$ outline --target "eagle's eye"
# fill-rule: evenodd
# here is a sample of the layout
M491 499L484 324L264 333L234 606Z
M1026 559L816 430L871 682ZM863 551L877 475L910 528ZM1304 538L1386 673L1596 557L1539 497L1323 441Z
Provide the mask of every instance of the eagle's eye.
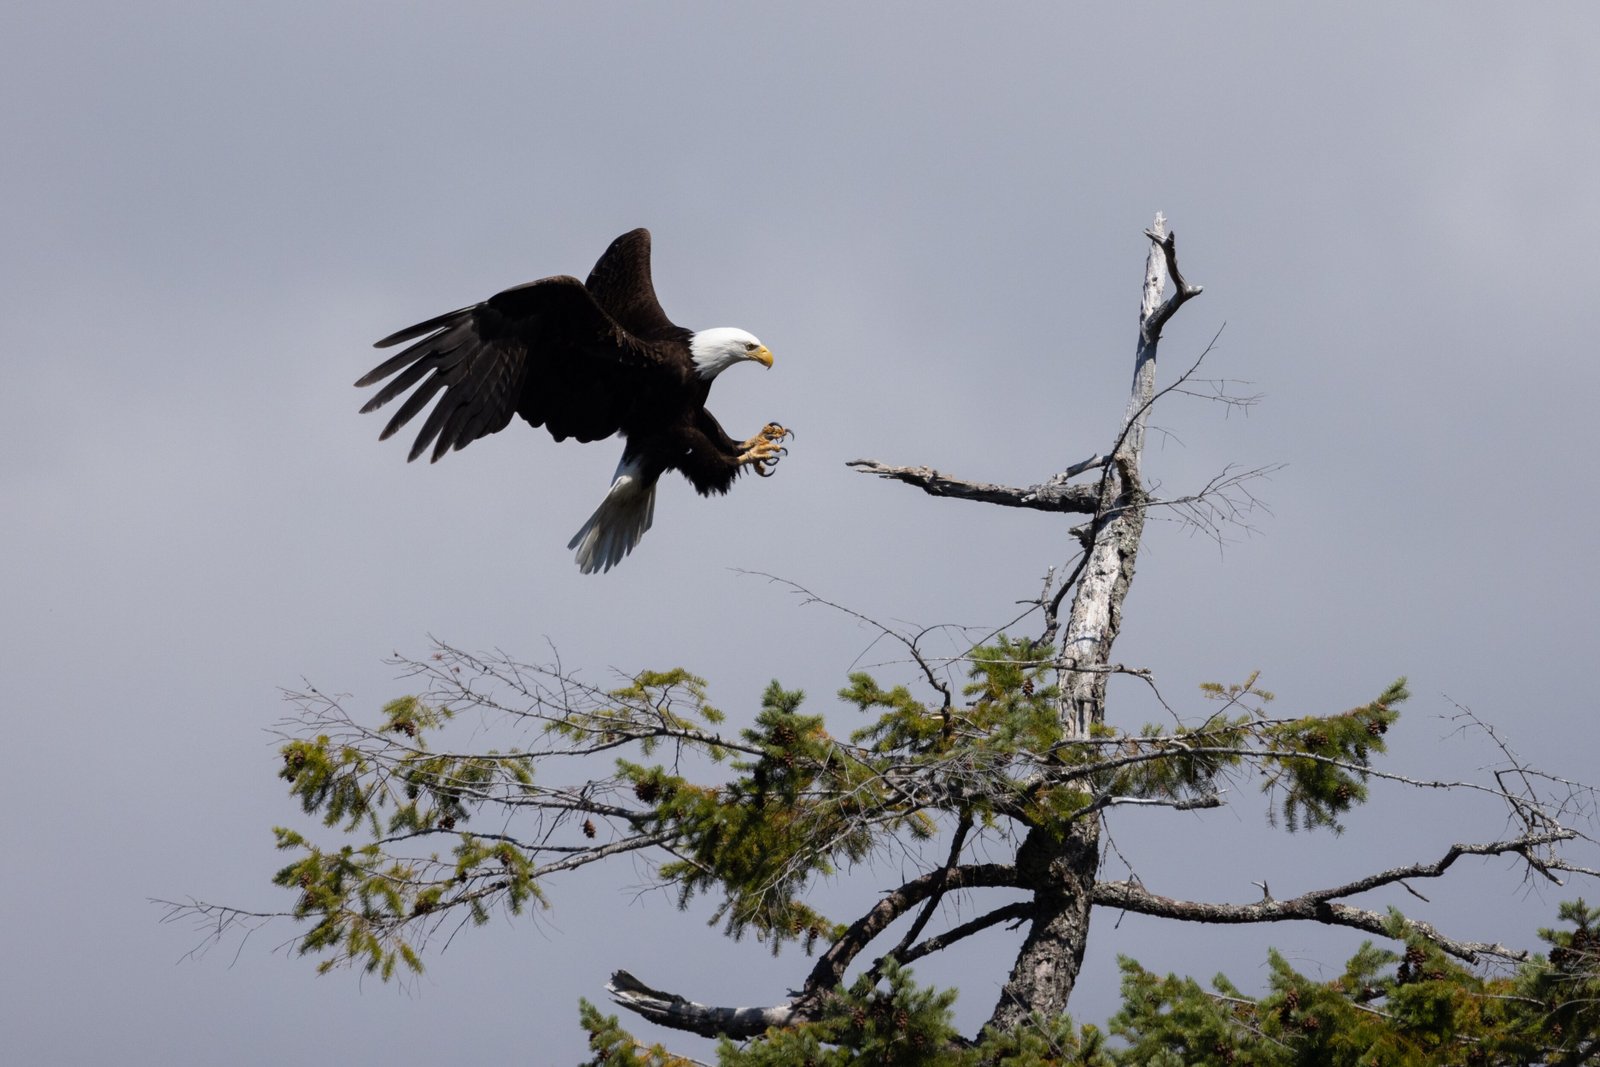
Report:
M755 342L745 342L745 350L748 352L752 352L756 350L758 346Z

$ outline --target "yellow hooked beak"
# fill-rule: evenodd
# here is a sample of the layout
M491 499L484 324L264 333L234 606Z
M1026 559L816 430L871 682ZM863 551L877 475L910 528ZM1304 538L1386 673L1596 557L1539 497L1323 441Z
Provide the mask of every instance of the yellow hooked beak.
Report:
M766 346L762 345L757 349L749 354L747 358L760 363L765 367L769 369L773 366L773 357L769 350Z

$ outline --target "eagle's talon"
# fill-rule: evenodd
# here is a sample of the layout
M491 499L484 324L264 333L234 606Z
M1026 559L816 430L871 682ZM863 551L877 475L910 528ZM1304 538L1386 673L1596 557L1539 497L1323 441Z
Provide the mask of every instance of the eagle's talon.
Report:
M790 431L776 423L768 423L764 428L741 446L742 451L738 463L752 467L758 476L764 478L771 477L779 460L789 452L780 442L792 435Z
M741 453L749 453L763 446L776 444L794 435L790 430L776 423L768 422L759 432L740 444Z

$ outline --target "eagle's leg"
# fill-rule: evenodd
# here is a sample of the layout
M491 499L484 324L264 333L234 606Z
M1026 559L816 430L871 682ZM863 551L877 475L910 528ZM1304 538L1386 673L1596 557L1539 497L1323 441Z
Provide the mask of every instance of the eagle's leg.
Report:
M781 445L782 437L773 438L765 435L765 431L751 439L742 446L743 450L737 461L740 466L750 465L759 476L766 477L771 476L771 469L788 450Z
M764 441L773 443L780 442L794 435L792 431L774 422L769 422L765 427L752 437L739 445L741 452L748 452Z

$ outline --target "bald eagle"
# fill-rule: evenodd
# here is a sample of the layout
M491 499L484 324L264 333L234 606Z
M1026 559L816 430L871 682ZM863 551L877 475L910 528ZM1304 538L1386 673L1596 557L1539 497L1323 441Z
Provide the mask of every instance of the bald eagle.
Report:
M725 493L744 469L769 477L791 432L774 422L743 442L732 439L705 407L712 380L729 367L748 360L771 368L772 353L750 332L726 327L693 332L671 323L657 301L650 272L650 233L641 227L615 239L584 282L561 274L510 288L480 303L421 322L375 342L378 348L416 341L356 381L359 388L394 377L360 409L371 413L416 386L379 435L386 440L438 397L407 458L412 461L432 447L431 461L506 427L515 414L559 440L595 441L620 432L626 442L612 485L599 507L568 543L583 573L608 570L632 551L652 522L657 481L666 471L680 470L702 495Z

